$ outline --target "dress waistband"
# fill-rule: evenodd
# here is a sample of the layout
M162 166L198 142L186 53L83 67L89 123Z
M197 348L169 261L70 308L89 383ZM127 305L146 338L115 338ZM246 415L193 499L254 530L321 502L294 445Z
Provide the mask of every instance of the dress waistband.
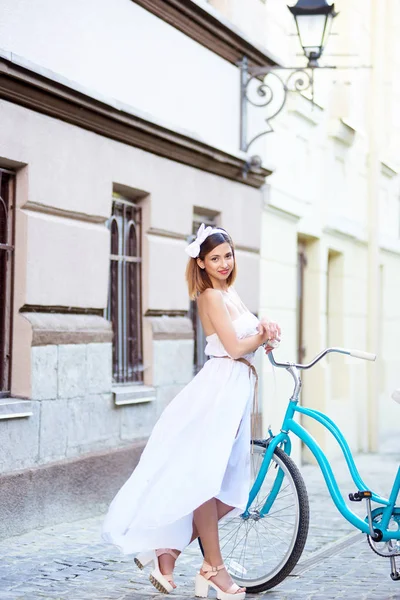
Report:
M253 404L251 422L251 435L252 441L255 439L256 417L258 414L258 374L255 366L246 359L242 357L235 359L229 356L225 355L226 356L212 356L212 358L218 358L234 360L236 362L240 362L248 366L249 370L249 379L253 373L255 379L254 391L253 398ZM253 441L252 443L252 449L253 447Z

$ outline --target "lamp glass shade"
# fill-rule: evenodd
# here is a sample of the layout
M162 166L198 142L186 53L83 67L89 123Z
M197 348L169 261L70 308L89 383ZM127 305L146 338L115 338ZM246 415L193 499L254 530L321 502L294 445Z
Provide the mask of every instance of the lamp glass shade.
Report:
M297 15L295 18L301 45L307 58L313 57L318 58L321 56L324 46L330 32L332 19L330 15Z

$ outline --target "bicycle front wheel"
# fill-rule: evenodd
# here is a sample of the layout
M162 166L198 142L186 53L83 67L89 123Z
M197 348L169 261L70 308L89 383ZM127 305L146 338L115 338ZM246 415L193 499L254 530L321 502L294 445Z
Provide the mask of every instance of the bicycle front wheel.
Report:
M301 556L307 537L309 522L309 506L307 492L301 474L292 459L281 448L276 448L267 473L258 494L249 510L249 516L224 517L219 524L220 546L225 565L235 582L242 587L246 587L248 592L256 593L273 588L289 575ZM252 469L252 483L254 482L264 457L266 449L262 443L255 442L254 451L251 457ZM261 511L269 495L280 469L283 476L282 482L273 504L266 516Z

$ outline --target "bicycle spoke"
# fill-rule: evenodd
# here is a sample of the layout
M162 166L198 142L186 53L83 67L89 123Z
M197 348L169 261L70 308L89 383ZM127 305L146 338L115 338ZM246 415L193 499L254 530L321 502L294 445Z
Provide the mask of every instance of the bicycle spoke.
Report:
M247 532L245 532L241 539L238 541L232 549L230 553L227 556L229 557L241 543L243 539L245 539L247 535Z
M289 484L283 489L280 489L275 501L274 504L278 501L280 501L292 495L291 493L285 494L287 495L282 496L282 494L287 488ZM259 509L261 505L264 505L269 496L270 491L264 498L261 502L257 502L256 507L256 509Z
M264 523L261 523L262 526L272 535L273 535L279 539L282 543L287 543L283 541L282 538L280 538L278 534L274 532L271 532L268 528ZM281 530L284 534L286 533L288 533L283 530Z
M260 536L259 531L257 527L254 527L255 532L256 530L258 544L259 548L259 552L263 563L264 565L264 555L260 539Z
M285 510L289 508L294 505L288 505L290 506L286 506L273 512L267 513L271 516L278 514L276 513L283 511L281 510Z
M283 523L287 524L288 522L288 518L282 518L282 515L278 516L274 516L274 520L277 521L281 521ZM267 515L265 519L267 522L268 520L269 515ZM291 521L289 521L289 524L291 524ZM271 518L270 520L272 520Z
M243 563L245 566L246 562L246 549L247 545L245 542L243 545ZM246 525L246 536L245 538L247 542L250 526L249 528L249 523L247 520L245 527Z
M235 542L234 542L232 551L233 553L233 551L237 545L237 538L239 534L239 530L240 530L243 524L242 522L236 530L234 530L233 534L230 539L232 539L235 535ZM228 543L228 541L227 541L224 546L225 547ZM222 546L221 549L222 551Z
M268 532L266 534L260 531L262 530L258 529L257 528L257 533L260 535L267 541L268 547L271 547L271 545L277 557L278 555L276 551L276 545L274 540L269 537Z
M231 551L231 553L234 552L237 547L241 544L242 540L246 537L247 533L246 528L246 522L242 522L244 523L244 530L245 530L243 535L238 541L237 538L239 532L239 528L237 531L235 542Z
M242 521L237 528L230 531L225 537L225 542L222 546L221 543L221 537L220 540L220 544L221 550L232 540L236 533L236 537L240 531L239 530L242 526L243 525L243 521ZM230 533L231 534L229 538L227 540L226 538L229 534Z

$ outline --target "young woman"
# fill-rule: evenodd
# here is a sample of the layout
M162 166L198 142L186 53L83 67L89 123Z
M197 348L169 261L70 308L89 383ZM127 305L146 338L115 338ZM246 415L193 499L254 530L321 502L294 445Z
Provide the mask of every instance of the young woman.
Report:
M281 336L278 324L258 320L245 306L232 286L236 276L234 245L225 229L206 227L202 224L195 239L186 250L190 257L186 273L190 296L196 299L199 314L207 339L206 353L210 358L200 372L169 404L156 424L135 470L113 500L103 526L103 539L119 546L124 553L136 553L135 563L141 568L153 564L150 580L160 592L169 593L175 588L172 572L179 554L190 542L200 536L204 552L204 562L196 577L195 596L207 597L210 586L217 590L219 600L243 600L246 591L234 584L223 564L218 540L218 520L228 513L239 514L244 510L248 496L250 479L250 420L256 375L252 361L254 353L261 345L271 344Z

